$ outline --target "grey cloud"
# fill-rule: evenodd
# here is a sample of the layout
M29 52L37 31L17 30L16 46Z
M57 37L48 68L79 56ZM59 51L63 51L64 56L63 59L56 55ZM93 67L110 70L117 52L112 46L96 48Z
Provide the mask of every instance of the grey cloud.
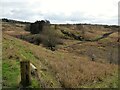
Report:
M80 12L73 13L69 16L65 16L65 14L63 13L56 14L54 13L49 13L45 14L40 12L36 13L24 8L25 9L12 9L11 12L13 14L8 16L7 13L5 16L10 18L24 20L28 21L33 20L35 20L34 17L38 17L37 21L38 20L42 19L41 18L42 16L44 20L45 19L49 20L53 23L66 23L68 21L75 23L86 23L84 22L91 23L95 23L100 24L98 23L108 24L109 21L109 24L113 24L113 22L115 22L114 24L117 24L117 19L115 17L108 20L106 18L105 20L98 18L94 17L84 16L84 13L78 13Z
M26 6L25 2L1 2L1 5L3 9L16 8L25 8L27 5Z
M83 13L81 13L77 12L79 13L75 12L76 13L73 12L70 16L66 16L64 13L54 14L56 13L51 13L43 14L44 18L47 19L55 21L57 20L58 21L65 21L63 22L67 21L71 21L75 22L84 20L85 18L83 15Z
M45 13L39 12L34 12L34 8L37 7L41 8L39 7L41 6L37 6L33 5L29 6L27 3L23 2L22 2L19 0L19 3L18 1L16 2L15 0L11 2L2 2L2 7L5 13L3 13L2 17L4 17L14 19L29 21L35 21L36 18L34 17L38 17L38 20L42 18L42 19L46 19L51 21L53 23L64 23L68 22L79 23L77 22L82 23L82 22L85 23L85 22L92 23L98 23L109 24L107 23L112 24L117 24L117 19L116 17L118 16L113 17L108 20L109 19L102 19L95 17L86 15L86 13L82 12L80 12L76 11L71 13L71 15L67 16L63 13L57 12L57 15L56 12L52 13L52 12Z
M17 0L5 1L7 0L1 2L2 7L0 8L1 12L2 13L0 17L3 18L7 18L20 20L24 20L29 21L33 20L34 17L38 17L38 14L40 18L42 15L42 13L41 15L38 11L38 13L34 12L33 8L34 10L33 6L34 8L35 5L30 4L25 0L27 2L24 2L20 0L16 1Z
M13 19L25 20L29 20L31 16L34 16L35 14L26 9L13 9L9 11L12 13L11 14L7 13L6 13L2 16L7 17Z

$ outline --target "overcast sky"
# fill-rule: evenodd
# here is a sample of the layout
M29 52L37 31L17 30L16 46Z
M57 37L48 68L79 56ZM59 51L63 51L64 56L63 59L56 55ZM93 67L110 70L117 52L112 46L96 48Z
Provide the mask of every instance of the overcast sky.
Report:
M0 11L2 11L2 15L0 17L2 18L6 18L20 20L33 22L37 20L40 20L45 19L50 20L51 23L87 23L104 24L118 24L118 1L120 0L1 0L1 6Z

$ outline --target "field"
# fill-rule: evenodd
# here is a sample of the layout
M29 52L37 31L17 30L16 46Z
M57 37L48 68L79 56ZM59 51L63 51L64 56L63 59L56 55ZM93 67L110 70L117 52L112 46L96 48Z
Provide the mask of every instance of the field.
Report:
M20 86L20 61L27 59L37 67L38 71L39 78L35 77L37 76L32 76L32 83L30 87L39 88L43 87L48 88L98 88L118 88L118 48L119 44L118 37L118 27L113 26L97 25L79 24L81 25L51 25L51 28L56 30L61 37L62 43L63 44L57 45L57 50L53 51L52 51L41 44L40 45L36 45L20 38L18 36L22 35L23 36L27 37L28 36L32 36L29 31L25 31L26 24L12 23L6 22L2 22L3 37L2 40L3 54L2 65L3 73L2 71L3 84L2 84L4 88L9 87L19 88ZM82 36L85 38L82 41L72 36ZM65 33L61 32L64 31Z

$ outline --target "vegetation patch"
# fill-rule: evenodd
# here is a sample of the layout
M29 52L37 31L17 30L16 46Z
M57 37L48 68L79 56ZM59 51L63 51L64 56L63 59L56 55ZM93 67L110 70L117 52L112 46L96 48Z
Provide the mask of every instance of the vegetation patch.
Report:
M106 62L107 63L96 62L100 60L106 61L108 56L113 55L113 56L117 55L117 44L114 44L115 40L114 39L118 37L113 37L116 35L114 35L110 38L109 36L105 38L97 37L97 38L101 40L94 40L94 42L88 41L83 41L75 40L73 37L81 36L85 38L89 31L91 33L88 38L89 40L97 35L102 37L103 32L112 32L107 29L106 29L102 26L82 25L81 26L78 31L75 25L58 25L54 27L45 28L43 27L42 26L43 30L38 33L33 33L26 35L20 33L21 29L23 30L21 31L27 32L21 27L19 27L15 25L14 27L10 24L9 27L4 26L5 31L6 30L10 30L16 32L18 32L18 35L23 35L23 40L11 36L14 33L6 33L6 31L3 32L3 87L19 87L20 77L20 64L19 66L20 61L26 59L33 63L37 68L39 78L36 78L36 77L32 75L32 83L29 87L57 87L70 88L74 88L85 87L90 88L101 87L99 88L106 87L110 87L108 88L114 87L118 87L117 82L118 84L117 74L118 76L117 67L118 69L117 64ZM63 30L73 36L66 36L71 38L63 38L66 35L60 31ZM39 46L38 46L25 41L29 40L33 43L39 44ZM112 49L112 47L116 51L112 54L110 50L108 49ZM57 45L59 45L63 46L63 48L56 49ZM33 28L39 26L39 22L38 24L33 25ZM61 39L64 41L62 45L59 39ZM107 33L103 35L104 36L108 35ZM118 59L114 58L113 58L114 61ZM82 31L80 31L84 29L85 33ZM37 28L38 31L41 28ZM109 52L110 54L111 55L107 55ZM16 27L16 29L13 28ZM63 36L58 36L61 35ZM105 41L103 40L106 39ZM55 47L55 52L54 50Z
M19 86L20 78L20 67L18 66L20 66L18 61L14 60L10 61L9 59L5 60L3 59L2 69L3 73L2 71L3 77L3 87L10 87L15 88ZM8 61L9 61L9 62L8 63Z

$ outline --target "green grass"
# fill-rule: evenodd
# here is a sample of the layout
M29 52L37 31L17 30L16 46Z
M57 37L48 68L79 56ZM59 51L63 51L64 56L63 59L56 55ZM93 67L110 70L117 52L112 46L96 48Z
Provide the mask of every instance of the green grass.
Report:
M12 87L10 86L14 87L18 87L20 80L20 73L19 62L14 60L8 60L10 59L7 60L3 60L2 68L2 72L3 76L2 74L3 78L3 83L5 87Z
M39 82L34 78L32 78L31 83L32 84L28 87L33 88L40 88Z
M30 47L26 47L26 45L22 44L25 42L22 42L22 41L12 37L9 38L7 35L7 38L4 40L3 38L3 61L2 65L3 63L2 69L3 67L3 78L2 76L4 83L3 87L11 87L15 88L19 86L20 80L20 60L25 60L23 59L29 60L34 64L41 65L38 63L38 59L42 60L42 58L37 58L29 48ZM54 77L51 73L52 72L46 71L47 72L42 71L44 72L38 72L44 75L41 77L39 77L43 79L45 83L49 83L48 82L50 83L48 84L53 83L52 87L53 85L53 87L58 85L56 84L57 82ZM39 81L32 77L32 82L30 86L29 86L30 88L35 87L40 87L39 85ZM16 57L16 54L19 58L20 59L16 59L15 55ZM9 56L11 56L13 57L9 59ZM9 48L13 47L13 49L11 49ZM44 59L43 60L44 62Z
M33 60L31 61L36 60L35 56L33 54L30 50L28 50L23 46L19 48L19 54L20 54L22 58L29 60Z
M19 86L20 80L20 60L26 59L29 60L33 60L33 63L36 59L31 51L28 49L23 45L22 44L19 40L12 38L8 39L8 37L5 41L3 38L3 53L2 68L3 73L2 71L3 76L2 74L3 82L3 87L10 87L15 88ZM38 83L37 85L38 81L34 79L32 81L32 85L30 86L34 87L38 87ZM15 57L16 54L19 58L17 60ZM11 56L13 57L9 59L9 56ZM13 49L9 49L12 47L13 47Z

